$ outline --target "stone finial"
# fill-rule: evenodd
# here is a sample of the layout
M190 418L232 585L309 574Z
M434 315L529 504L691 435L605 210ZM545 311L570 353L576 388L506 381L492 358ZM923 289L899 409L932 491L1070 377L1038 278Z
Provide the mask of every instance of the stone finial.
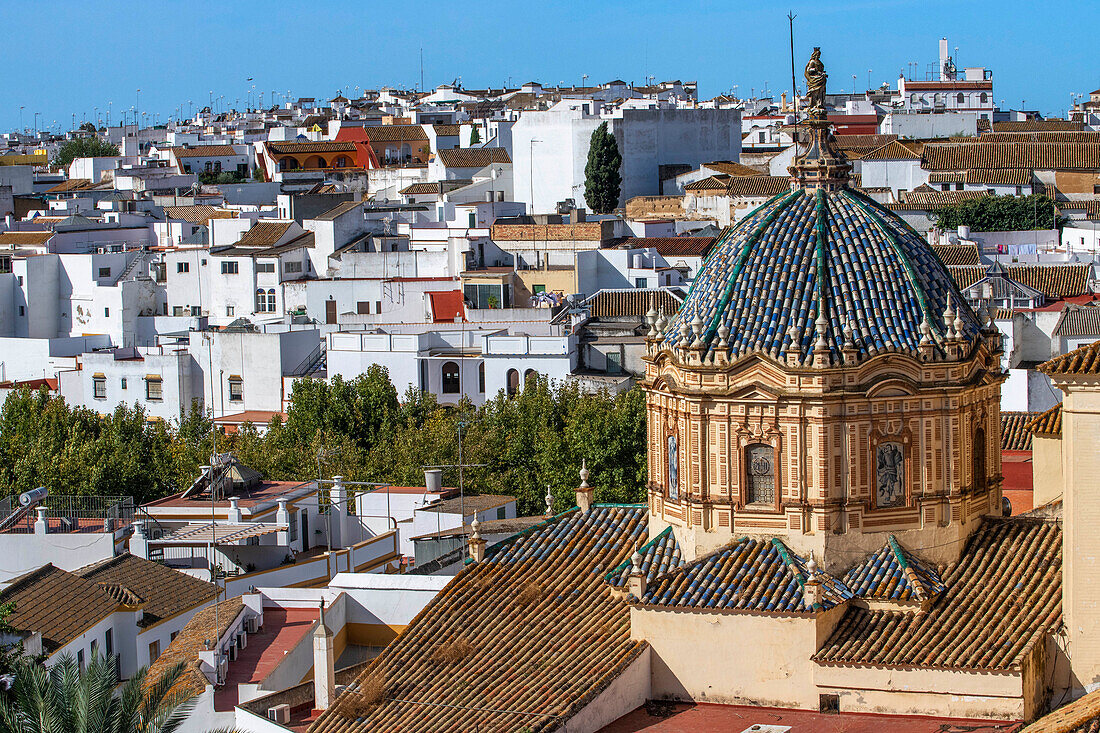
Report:
M648 338L653 338L657 335L656 322L658 317L658 313L652 305L646 315L646 321L649 327L647 334Z
M816 560L812 549L806 566L808 573L808 580L817 580L818 564Z
M845 324L843 329L844 343L844 348L851 348L854 344L853 338L854 334L854 327L852 321L848 320Z
M691 324L691 330L695 337L691 345L694 348L701 348L704 344L702 336L703 330L703 321L697 313Z
M588 480L589 472L586 466L586 459L582 458L582 466L579 473L581 480L580 488L589 488Z
M646 579L641 566L643 559L642 555L636 550L631 557L631 571L627 580L627 593L640 601L644 596L646 589Z
M553 504L554 498L549 485L547 487L547 492L544 498L546 508L545 517L550 519L553 515Z
M955 317L953 324L954 330L957 337L962 338L965 331L965 323L962 317L962 310L960 308Z
M641 574L641 564L643 560L643 556L636 550L631 556L631 575L636 575Z
M576 502L578 507L582 513L586 512L591 508L594 503L594 489L588 484L589 472L586 466L586 462L582 458L582 465L580 472L581 483L576 492Z
M719 338L717 346L724 349L728 347L728 341L730 333L730 329L723 323L717 330L717 334Z
M804 604L809 608L820 609L823 598L823 590L819 573L818 565L812 551L806 565L807 575L803 585Z
M815 322L816 339L813 350L814 354L813 365L818 368L829 366L829 349L826 337L828 322L822 312L818 316Z
M947 338L954 338L954 329L955 311L952 302L952 296L948 295L945 309L943 313L943 320L945 328L945 334Z
M487 542L480 536L480 522L475 518L471 524L472 533L468 539L468 545L470 556L473 562L478 563L484 561Z
M471 531L472 529L471 539L479 539L481 538L479 530L481 524L479 520L478 521L475 516L471 524Z
M667 324L666 318L662 308L662 310L658 312L655 322L655 329L657 333L657 337L661 337Z
M919 328L921 334L920 345L931 344L931 327L926 316L926 318L921 321Z
M787 347L787 364L790 366L797 366L801 360L801 333L796 325L792 325L788 330L790 341Z

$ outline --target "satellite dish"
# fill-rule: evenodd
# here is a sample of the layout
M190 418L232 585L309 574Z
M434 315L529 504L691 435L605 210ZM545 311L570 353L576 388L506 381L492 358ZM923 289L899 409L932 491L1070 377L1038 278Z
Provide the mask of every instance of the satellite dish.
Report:
M1009 517L1012 513L1012 505L1010 500L1008 497L1002 496L1001 501L1001 509L1003 517Z

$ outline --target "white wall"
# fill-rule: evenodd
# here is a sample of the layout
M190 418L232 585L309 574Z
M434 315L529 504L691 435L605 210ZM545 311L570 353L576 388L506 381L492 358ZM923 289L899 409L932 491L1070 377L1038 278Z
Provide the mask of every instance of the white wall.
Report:
M63 570L71 571L114 556L114 533L59 533L43 535L31 534L0 533L0 557L4 558L0 572L0 583L8 582L13 578L49 563Z

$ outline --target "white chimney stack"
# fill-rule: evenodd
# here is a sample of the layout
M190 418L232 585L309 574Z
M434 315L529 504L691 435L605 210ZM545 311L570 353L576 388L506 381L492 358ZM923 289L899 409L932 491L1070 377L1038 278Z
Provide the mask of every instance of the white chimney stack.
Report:
M334 638L332 632L325 624L324 609L324 601L323 596L320 603L319 621L313 635L314 665L314 709L319 710L326 710L331 704L335 696L336 687L335 676Z

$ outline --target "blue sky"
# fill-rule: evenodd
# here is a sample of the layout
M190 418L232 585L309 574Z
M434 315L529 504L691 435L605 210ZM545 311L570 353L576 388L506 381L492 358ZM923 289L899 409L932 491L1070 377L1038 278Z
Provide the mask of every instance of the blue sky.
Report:
M709 97L737 86L740 96L765 87L778 92L791 88L786 11L795 11L796 59L800 69L813 45L821 46L833 90L850 90L854 73L860 86L891 81L914 60L923 68L936 60L938 39L945 35L961 66L985 66L994 70L994 94L1008 106L1037 108L1047 115L1063 115L1073 92L1086 93L1100 86L1100 64L1090 43L1082 41L1100 20L1100 2L1040 2L1016 0L797 2L781 5L733 0L539 2L488 0L386 3L331 0L248 2L193 0L189 2L0 2L6 33L0 48L0 129L17 128L22 104L24 126L30 126L37 110L40 124L67 127L111 106L113 123L140 98L140 109L166 118L191 99L197 107L208 102L211 90L227 104L245 103L250 77L269 105L271 93L324 97L387 84L412 88L420 81L419 53L423 45L425 83L429 87L460 77L468 88L536 80L545 84L599 82L616 78L643 83L646 76L698 80L701 96Z

